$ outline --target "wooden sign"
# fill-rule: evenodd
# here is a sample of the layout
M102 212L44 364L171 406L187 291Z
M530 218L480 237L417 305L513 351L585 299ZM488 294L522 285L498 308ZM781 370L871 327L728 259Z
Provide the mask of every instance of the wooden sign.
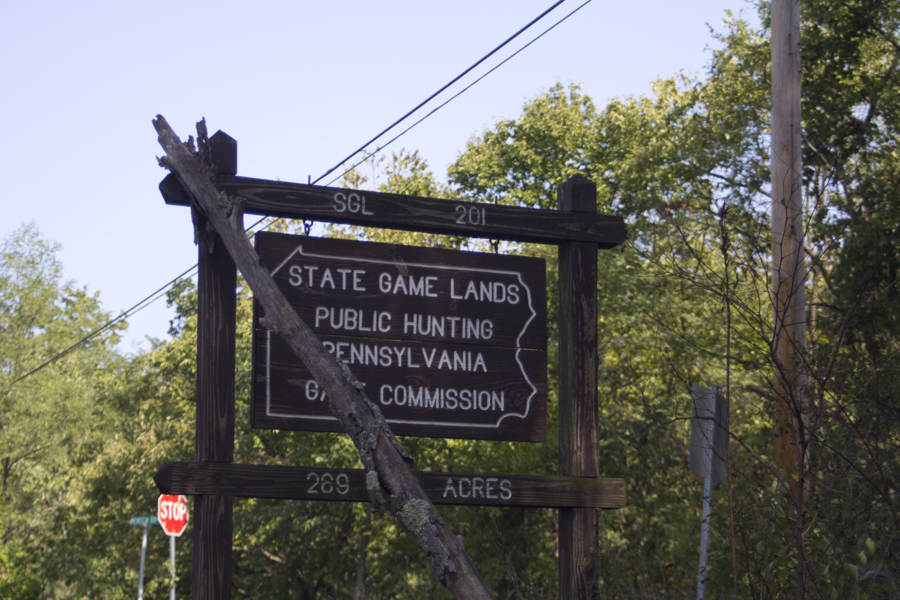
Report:
M169 462L161 466L154 479L160 489L172 494L207 495L325 501L370 502L365 485L365 472L360 469L344 469L222 463ZM452 505L509 506L563 508L579 507L620 508L625 505L625 481L617 478L596 478L467 473L417 472L415 476L433 504Z
M546 366L543 263L532 259L275 236L273 254L261 258L299 312L366 385L369 398L381 403L395 433L449 437L544 440L546 433ZM627 238L622 218L597 214L596 185L580 175L572 176L558 190L559 212L367 192L237 177L237 142L221 131L208 140L219 192L243 197L249 214L557 245L559 249L559 477L458 473L421 473L416 474L432 503L559 507L559 599L584 600L597 597L598 508L618 508L625 505L624 480L599 478L597 383L597 249L615 247ZM201 243L199 255L196 463L165 463L154 478L161 492L194 495L193 597L208 600L231 597L232 509L234 496L337 501L367 501L360 470L233 464L234 417L235 264L219 243L211 251ZM255 315L252 419L257 427L338 430L307 373L268 336ZM190 205L188 196L172 173L159 186L167 204ZM526 295L536 316L522 312ZM267 234L257 234L262 252Z
M546 302L545 265L542 259L265 233L255 236L258 256L301 319L319 335L324 345L364 383L367 396L381 408L393 432L400 435L517 441L544 441L546 437ZM257 307L254 318L252 425L257 428L315 431L343 431L329 409L324 392L280 337L260 326Z

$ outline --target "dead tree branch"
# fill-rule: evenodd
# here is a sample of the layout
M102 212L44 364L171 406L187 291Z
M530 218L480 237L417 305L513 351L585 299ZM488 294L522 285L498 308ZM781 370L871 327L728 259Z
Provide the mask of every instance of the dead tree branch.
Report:
M326 392L331 409L355 444L366 472L367 488L374 508L384 504L415 538L431 563L438 580L457 598L479 600L493 598L459 541L430 502L407 464L411 459L391 432L380 410L362 391L363 386L348 369L328 353L318 338L296 314L261 263L243 228L242 198L220 197L194 152L183 144L162 116L158 115L153 123L166 156L160 159L160 164L174 173L191 199L193 207L205 216L220 241L225 245L265 313L263 324L280 335L289 345ZM201 122L197 130L205 137L205 123Z

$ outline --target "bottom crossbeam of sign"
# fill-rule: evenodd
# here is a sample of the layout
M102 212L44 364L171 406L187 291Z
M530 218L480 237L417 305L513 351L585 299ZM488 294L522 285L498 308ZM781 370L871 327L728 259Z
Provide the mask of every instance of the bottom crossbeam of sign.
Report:
M244 464L182 462L164 463L153 479L163 493L193 495L223 495L245 497L332 501L368 502L364 471L357 469L332 469ZM620 508L625 505L625 488L623 479L532 476L492 474L417 472L416 476L429 499L435 504L566 508L573 507Z

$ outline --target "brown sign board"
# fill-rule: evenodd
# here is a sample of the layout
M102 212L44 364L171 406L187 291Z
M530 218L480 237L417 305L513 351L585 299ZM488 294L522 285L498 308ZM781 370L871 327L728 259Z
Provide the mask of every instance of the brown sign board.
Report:
M255 241L260 259L299 316L322 340L325 346L364 383L367 397L381 408L394 434L415 436L516 441L544 441L546 437L546 303L545 265L542 259L259 232ZM342 431L316 381L280 338L260 325L259 307L254 308L252 427L312 431Z

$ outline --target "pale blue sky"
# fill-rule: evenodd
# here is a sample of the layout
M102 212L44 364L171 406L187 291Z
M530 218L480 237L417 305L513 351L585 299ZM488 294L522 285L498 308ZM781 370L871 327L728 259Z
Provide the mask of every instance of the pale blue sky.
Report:
M155 163L160 150L150 120L161 112L183 139L193 132L193 124L204 115L212 133L220 128L239 140L239 175L297 181L317 176L455 76L553 3L549 0L484 1L180 2L68 2L0 0L0 167L4 196L0 237L4 238L23 222L35 221L45 237L60 242L66 277L99 292L106 308L118 314L197 261L188 210L164 205L156 186L165 173ZM579 82L600 108L612 97L649 93L651 80L681 72L702 75L714 42L707 24L722 32L726 9L743 12L755 24L755 8L744 0L594 0L563 24L395 143L394 149L418 149L440 179L470 137L500 118L515 118L526 101L557 82ZM147 335L164 338L170 316L162 300L132 318L124 349L131 349ZM582 3L570 0L435 101L448 97Z

